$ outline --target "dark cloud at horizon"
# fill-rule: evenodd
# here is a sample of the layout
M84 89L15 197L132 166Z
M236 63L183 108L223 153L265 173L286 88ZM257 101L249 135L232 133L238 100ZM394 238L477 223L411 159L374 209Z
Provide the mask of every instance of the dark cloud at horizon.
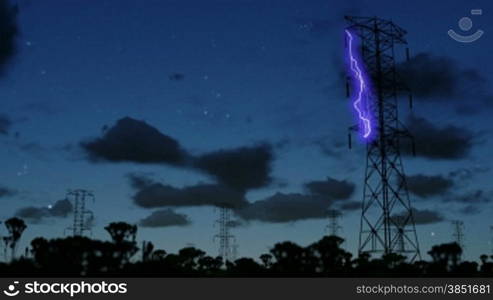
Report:
M279 192L265 199L256 201L236 211L237 215L243 219L249 221L259 221L273 223L278 223L291 222L309 219L317 219L326 218L327 210L331 203L331 201L318 196L295 193L289 194L279 193Z
M129 117L125 117L117 121L115 125L105 131L102 137L79 143L81 147L87 152L89 160L95 162L107 161L110 162L126 162L167 164L180 166L186 163L188 155L181 147L175 139L161 133L160 131L144 122Z
M0 198L6 197L10 197L13 196L17 194L17 191L8 187L2 186L0 186Z
M441 222L446 220L442 215L441 213L433 210L427 209L417 209L413 208L412 211L414 221L415 225L425 225L437 223ZM396 219L396 222L399 222L399 218L407 218L409 214L405 213L400 213L393 215L392 218Z
M327 179L323 181L312 181L305 184L305 188L312 194L324 197L330 200L345 200L351 197L355 190L355 184L351 182L344 180L338 180L327 176Z
M467 216L479 214L482 210L476 206L474 205L467 205L459 210L459 213Z
M465 181L470 180L476 176L480 174L485 173L491 170L489 167L483 166L472 166L474 167L465 168L461 168L451 171L448 175L449 177L455 179L453 180Z
M339 209L343 211L351 211L360 210L362 207L362 203L359 201L348 201L350 202L345 202L340 205L339 204Z
M471 150L476 143L477 135L470 130L453 125L449 125L442 127L438 127L423 117L410 116L407 121L407 125L410 132L414 137L415 142L416 156L422 157L433 160L457 160L465 158L469 155ZM412 147L408 139L401 140L401 150L404 155L412 155Z
M449 172L448 176L436 175L428 175L418 174L407 177L408 191L424 199L434 198L442 203L453 203L464 206L455 210L462 215L474 215L481 211L480 206L484 204L489 203L493 200L493 192L487 192L480 189L461 192L460 185L465 180L470 180L474 175L475 170L479 170L476 172L485 172L488 168L474 167L476 168L463 168Z
M15 212L15 216L26 219L34 223L39 223L46 218L53 217L64 218L70 215L73 210L73 206L71 202L66 199L55 201L55 204L49 207L39 207L31 206L25 207L20 209Z
M487 81L477 70L470 68L462 68L458 62L449 57L434 55L430 53L420 53L412 57L409 61L399 64L398 70L406 84L411 90L417 100L438 101L455 101L459 112L464 113L466 112L471 113L476 112L476 107L471 102L493 105L493 96L488 87Z
M244 197L244 193L223 185L217 184L199 184L182 188L178 188L160 183L156 182L149 178L134 174L129 174L131 185L136 191L132 198L136 205L143 208L170 207L203 206L216 206L218 207L225 206L233 208L245 206L247 203Z
M273 181L270 175L271 167L274 156L272 147L268 144L264 143L253 146L218 150L194 157L186 152L174 138L165 135L155 128L143 121L139 121L129 117L121 118L113 127L106 128L102 137L79 143L87 155L87 159L92 162L129 162L151 164L167 164L172 166L197 170L215 178L219 183L240 191L263 187L268 185Z
M143 227L160 227L181 226L186 226L191 224L191 222L185 214L181 214L177 213L170 209L164 209L162 210L158 210L153 212L148 216L144 218L139 221L139 225Z
M407 187L409 192L423 198L427 198L435 196L442 195L448 192L454 186L454 182L452 179L445 177L441 175L428 175L418 174L416 175L406 176Z
M419 210L420 209L415 209L413 210L413 214L414 220L416 225L421 225L432 224L442 222L446 220L439 212L427 209Z
M479 189L475 189L477 190L468 191L464 193L448 195L443 198L443 202L453 202L478 205L479 204L490 203L493 199L493 192L489 192Z
M197 169L201 170L213 176L221 183L241 191L268 186L272 181L270 175L273 156L271 145L265 144L261 144L256 146L216 151L202 155L196 158L194 165Z
M246 223L241 221L241 220L231 220L227 222L227 225L231 228L239 227L247 225L245 224Z
M307 193L282 193L278 192L273 195L263 199L250 203L246 206L236 210L237 215L244 220L249 221L258 221L274 223L278 223L293 222L310 219L322 219L327 217L327 210L333 206L341 210L350 211L361 207L360 203L356 204L356 201L349 201L354 192L355 188L354 183L344 180L338 180L327 176L326 180L321 181L317 180L307 182L304 186Z
M235 221L235 226L242 226L244 221L259 221L273 223L291 222L309 219L316 219L325 218L327 210L334 203L349 199L354 190L354 184L346 181L329 178L325 181L312 181L306 184L310 194L294 193L290 194L278 193L264 199L249 203L242 192L224 185L216 184L200 184L179 188L157 182L145 175L139 174L128 174L131 186L137 191L132 198L136 205L143 208L207 206L226 207L232 208L235 213L241 220ZM349 203L345 207L343 202L340 206L347 211L356 209L354 203Z

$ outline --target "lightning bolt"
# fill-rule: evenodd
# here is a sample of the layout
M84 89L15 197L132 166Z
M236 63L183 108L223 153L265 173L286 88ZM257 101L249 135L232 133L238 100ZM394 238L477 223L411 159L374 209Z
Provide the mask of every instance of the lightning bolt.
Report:
M372 126L368 111L367 112L368 107L364 107L363 99L368 97L369 89L365 81L363 73L359 66L358 61L353 53L353 36L348 30L344 30L348 38L348 51L350 63L350 68L354 75L353 77L357 82L357 95L354 100L353 107L357 113L360 123L363 130L362 134L363 138L368 139L372 132Z

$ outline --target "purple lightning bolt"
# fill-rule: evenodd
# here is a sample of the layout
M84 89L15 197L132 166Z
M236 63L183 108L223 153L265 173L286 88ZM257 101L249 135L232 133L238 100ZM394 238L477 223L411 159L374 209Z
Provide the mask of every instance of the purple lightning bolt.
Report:
M372 131L372 127L371 120L369 116L368 107L368 103L365 104L363 100L369 98L368 92L370 93L369 89L364 78L364 75L361 69L360 69L358 61L353 53L353 36L348 30L344 30L348 38L348 51L350 63L350 68L354 75L353 76L354 80L358 83L354 85L357 87L357 95L354 100L353 107L357 113L361 126L363 130L362 135L364 139L368 139L371 135Z

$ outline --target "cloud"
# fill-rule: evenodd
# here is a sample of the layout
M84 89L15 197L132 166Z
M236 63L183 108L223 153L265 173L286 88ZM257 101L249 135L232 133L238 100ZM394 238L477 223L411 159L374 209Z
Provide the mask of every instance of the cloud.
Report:
M227 222L227 226L229 226L231 228L240 227L246 225L244 221L243 223L241 220L231 220Z
M467 205L459 210L459 214L460 213L464 215L475 215L480 213L481 211L481 209L474 205Z
M354 192L355 188L355 184L344 180L339 181L328 176L325 181L312 181L305 184L305 188L312 194L321 196L330 200L345 200L351 197Z
M27 219L32 222L35 223L39 223L43 218L48 216L47 209L48 208L30 207L25 207L16 211L15 216L23 219Z
M230 187L243 191L249 189L263 187L271 183L272 179L270 176L271 166L273 155L271 146L267 144L260 144L260 145L249 147L242 147L234 149L215 151L198 157L195 161L194 166L198 169L203 171L214 177L221 183Z
M129 177L133 188L137 190L133 197L134 203L139 206L144 208L167 207L196 206L217 206L240 207L247 204L243 192L241 192L221 184L199 184L182 188L178 188L168 185L156 182L151 179L134 174L130 174Z
M448 57L442 56L438 56L428 53L419 53L408 61L403 63L398 66L399 72L406 84L418 99L425 99L433 101L441 101L460 100L477 101L486 102L492 95L485 92L486 85L486 80L477 70L468 68L461 68L458 62Z
M64 218L71 214L73 210L73 207L70 201L65 199L56 202L52 206L44 207L37 207L31 206L22 208L16 211L15 216L28 220L34 223L40 223L43 219L51 217L55 217Z
M65 199L57 201L54 205L53 204L49 210L51 216L58 217L66 217L70 214L71 214L73 210L73 206L71 202L66 199Z
M6 135L8 134L11 127L12 123L11 119L7 116L2 114L0 114L0 135Z
M17 193L17 191L7 187L1 186L0 187L0 198L6 197L10 197L16 195Z
M329 178L325 181L314 181L307 183L307 190L311 193L307 194L295 193L291 194L277 193L267 198L250 203L245 198L244 192L238 190L222 184L200 184L179 188L157 182L146 175L133 173L128 175L131 185L136 191L133 197L134 203L140 207L146 208L167 207L210 206L223 207L231 207L241 220L234 221L234 227L243 225L242 221L248 221L255 220L274 223L290 222L308 219L325 218L327 209L333 204L349 198L354 190L354 185L346 181L341 181ZM347 211L357 209L353 203L339 204Z
M469 191L465 193L461 194L457 194L449 195L442 200L445 202L454 202L470 204L475 204L490 203L493 197L493 193L491 192L487 192L479 189L477 190Z
M215 178L219 184L242 191L250 189L263 187L271 183L272 179L270 175L273 152L272 147L268 144L260 144L253 146L218 150L198 156L192 156L185 151L176 140L163 134L155 128L142 121L127 117L119 120L112 128L103 127L104 134L102 137L79 143L87 154L87 158L93 162L107 161L112 162L125 162L167 164L178 167L196 170L207 174Z
M358 201L351 201L343 203L338 207L342 210L345 211L351 211L360 210L362 207L362 203Z
M426 209L421 210L415 209L413 209L413 214L414 220L416 225L421 225L432 224L441 222L445 220L444 218L439 212Z
M187 159L187 154L175 139L163 134L153 127L144 122L133 119L129 117L126 117L121 119L112 127L107 130L102 137L81 143L82 148L87 152L91 161L96 162L102 161L119 162L156 163L161 163L173 165L184 165Z
M185 76L184 74L175 72L175 73L170 74L168 77L170 81L180 81L184 80Z
M354 184L345 180L339 180L329 177L325 180L319 181L316 180L308 182L304 185L306 193L289 193L287 194L278 192L271 196L248 204L235 210L236 214L242 219L247 221L254 220L265 222L276 223L292 222L309 219L321 219L326 218L327 213L327 209L334 205L342 210L350 211L361 207L359 202L357 206L352 202L340 201L347 200L353 195L355 188Z
M439 212L427 209L420 210L418 209L412 209L413 216L415 224L416 225L424 225L437 223L441 222L445 220L444 218ZM391 217L397 219L397 223L399 218L406 218L408 215L405 213L399 213L401 214L396 214Z
M7 0L0 0L0 67L0 76L4 73L6 67L11 58L16 54L17 50L15 40L18 34L17 17L17 6L11 6Z
M449 177L455 179L453 180L465 181L470 180L476 176L476 175L488 172L490 169L489 167L479 166L472 166L474 167L464 168L460 168L449 173Z
M325 198L318 196L295 193L289 194L277 193L267 198L254 202L236 211L236 212L243 220L256 220L266 222L277 223L290 222L308 219L316 219L325 218L327 210L331 203L331 201Z
M191 224L190 220L185 214L181 214L177 213L170 209L159 210L155 211L145 218L139 221L139 225L143 227L159 227L180 226L186 226Z
M408 189L412 193L423 198L427 198L439 195L442 195L449 191L454 185L454 181L452 179L439 175L431 175L433 176L418 174L416 175L408 176L406 177Z
M409 130L414 137L416 147L416 155L434 160L446 159L453 160L463 159L469 155L471 148L475 145L477 136L476 134L466 129L452 125L448 125L443 127L437 127L429 121L420 117L410 116L407 123ZM403 139L401 148L404 154L408 155L412 155L412 148L408 139Z

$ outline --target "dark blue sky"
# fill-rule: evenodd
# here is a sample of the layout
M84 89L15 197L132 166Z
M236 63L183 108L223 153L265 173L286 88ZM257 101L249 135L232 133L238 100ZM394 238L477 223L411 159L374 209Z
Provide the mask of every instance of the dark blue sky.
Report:
M278 192L307 194L307 182L334 179L334 189L354 186L354 191L336 201L361 201L365 158L364 145L356 145L350 152L346 146L347 127L354 121L339 77L344 67L343 18L345 14L390 18L408 31L408 42L421 78L441 80L428 91L419 80L413 118L405 108L400 115L426 144L438 147L438 151L418 144L418 158L404 157L405 170L414 180L412 199L415 208L429 213L431 223L417 226L423 253L433 244L451 241L451 219L463 219L466 227L466 257L473 259L493 248L489 241L492 192L490 162L493 64L491 58L493 23L493 5L488 1L268 1L147 1L18 0L19 16L18 52L0 82L1 114L12 122L7 134L2 135L0 184L16 192L0 199L4 203L0 218L6 219L25 207L48 207L64 197L68 188L85 188L94 191L96 202L89 205L96 215L93 237L109 238L103 228L110 221L137 223L156 210L139 207L132 199L136 191L130 184L128 174L146 174L155 181L179 188L218 181L205 171L163 163L91 162L78 143L104 136L103 125L111 129L124 116L145 122L174 140L193 157L220 150L270 144L273 158L270 184L246 191L246 199L251 203L269 197ZM240 245L240 255L257 256L277 241L290 240L306 245L322 237L327 220L318 215L298 216L290 211L285 219L258 220L251 213L243 215L244 225L233 229ZM175 251L189 242L215 255L217 247L211 240L217 229L212 226L217 216L213 206L182 206L172 209L177 213L186 215L191 224L185 226L139 227L138 240L150 240L168 251ZM486 31L482 39L470 44L461 44L450 39L446 33L450 29L460 30L456 22L474 8L483 8L483 16L473 16L474 28ZM23 238L24 246L35 236L60 237L71 218L45 217L30 224ZM359 210L346 210L341 223L348 250L356 251L359 223ZM172 74L183 74L184 78L173 78Z

